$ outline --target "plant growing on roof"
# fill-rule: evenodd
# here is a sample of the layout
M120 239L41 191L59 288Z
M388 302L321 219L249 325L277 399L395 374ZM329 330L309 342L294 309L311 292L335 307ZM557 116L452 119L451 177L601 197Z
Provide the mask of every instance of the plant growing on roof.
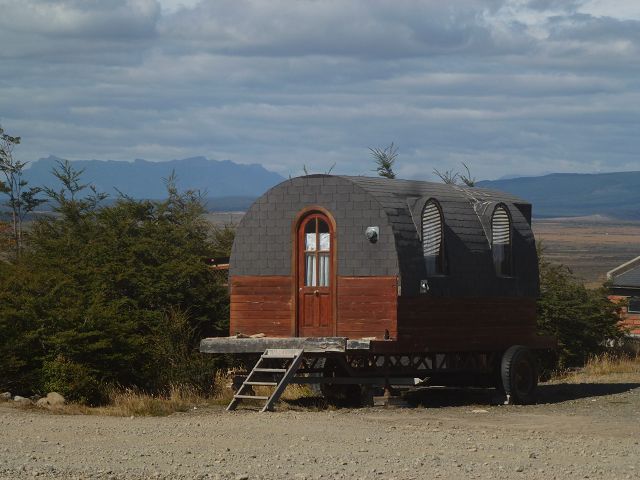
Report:
M453 169L442 172L436 169L433 170L433 173L437 176L446 184L457 185L459 178L462 182L462 183L469 187L474 187L476 182L476 178L472 176L469 168L463 161L462 164L466 171L466 173L453 172Z
M392 142L389 146L382 148L369 148L370 152L374 159L377 165L376 170L379 176L392 179L396 178L396 175L393 170L393 167L398 155L398 147Z

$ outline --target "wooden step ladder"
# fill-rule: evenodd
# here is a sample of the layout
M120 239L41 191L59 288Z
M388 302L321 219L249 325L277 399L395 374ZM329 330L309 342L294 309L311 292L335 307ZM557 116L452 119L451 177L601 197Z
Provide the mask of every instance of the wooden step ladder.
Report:
M226 409L228 411L234 410L242 400L255 400L266 401L260 412L272 410L274 405L278 400L297 371L302 361L303 355L303 349L267 349L262 355L250 373L249 373L229 404ZM252 386L270 386L275 387L270 396L260 396L253 394ZM278 368L266 367L272 360L276 361L280 364ZM258 380L268 375L270 380ZM279 381L274 381L278 375L282 375Z

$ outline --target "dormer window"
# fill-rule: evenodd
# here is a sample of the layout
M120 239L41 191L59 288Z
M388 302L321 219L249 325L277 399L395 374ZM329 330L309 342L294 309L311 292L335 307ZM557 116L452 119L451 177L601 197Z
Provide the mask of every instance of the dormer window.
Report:
M422 243L427 275L441 275L445 274L443 223L443 217L441 209L438 203L434 200L429 200L425 205L422 212Z
M494 211L492 218L492 245L493 261L497 275L502 276L512 276L512 236L511 219L507 208L502 205L498 205Z

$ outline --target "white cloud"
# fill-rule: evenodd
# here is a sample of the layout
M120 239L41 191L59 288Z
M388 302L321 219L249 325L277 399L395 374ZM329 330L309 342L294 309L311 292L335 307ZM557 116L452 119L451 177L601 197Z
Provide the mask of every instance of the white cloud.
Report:
M445 2L409 0L302 1L268 0L169 1L141 0L80 1L0 0L0 42L11 47L0 51L0 122L8 132L24 136L18 154L28 161L50 153L71 158L149 159L156 160L202 155L248 163L261 162L285 175L301 173L303 163L313 171L325 171L336 161L336 173L372 174L368 146L383 146L394 140L400 147L398 171L405 177L431 178L432 169L458 168L461 160L470 165L479 178L553 171L625 170L637 162L640 89L638 54L640 28L629 2L607 3L609 15L602 15L603 1L526 0Z
M153 31L160 12L159 3L155 0L118 0L96 1L68 0L51 2L46 0L29 0L25 1L3 0L3 14L0 21L0 25L6 31L53 37L67 37L87 39L98 38L131 37L146 36Z
M174 13L180 9L189 9L194 7L200 3L200 0L158 0L161 5L163 12L168 15Z

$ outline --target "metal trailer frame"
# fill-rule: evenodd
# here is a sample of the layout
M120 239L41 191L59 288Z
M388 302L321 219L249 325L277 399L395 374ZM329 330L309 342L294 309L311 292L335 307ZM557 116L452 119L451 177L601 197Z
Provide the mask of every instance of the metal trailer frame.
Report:
M539 336L523 345L506 345L464 350L441 348L416 347L391 340L351 340L344 337L326 337L248 338L226 337L206 338L201 341L200 348L201 353L230 354L249 358L262 355L269 351L300 350L302 359L296 364L295 371L287 373L287 384L319 384L324 392L350 385L383 387L388 397L396 386L415 386L417 378L421 385L493 387L505 393L505 403L531 403L534 399L535 388L537 384L537 370L531 352L538 350L548 350L556 347L556 339ZM262 384L281 384L278 379L262 377ZM275 365L284 372L288 367L286 362ZM277 399L270 398L267 406L272 406ZM247 377L240 377L243 382Z

